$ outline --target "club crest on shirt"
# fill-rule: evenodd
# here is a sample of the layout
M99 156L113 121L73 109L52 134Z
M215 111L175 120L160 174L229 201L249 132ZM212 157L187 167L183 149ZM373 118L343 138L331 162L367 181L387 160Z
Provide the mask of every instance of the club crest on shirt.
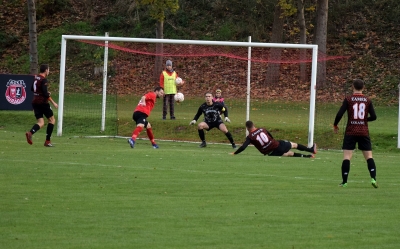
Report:
M24 102L26 98L26 85L24 81L25 80L15 80L11 79L7 82L6 87L6 91L5 96L7 100L10 104L17 105L18 105Z

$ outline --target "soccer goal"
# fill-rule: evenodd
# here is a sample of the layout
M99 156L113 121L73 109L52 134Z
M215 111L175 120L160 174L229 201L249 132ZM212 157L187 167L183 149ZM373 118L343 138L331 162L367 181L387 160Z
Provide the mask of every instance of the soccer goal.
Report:
M320 116L316 110L317 90L317 66L319 60L330 61L328 57L319 53L317 45L301 44L284 44L251 42L251 38L246 42L183 40L88 36L62 35L61 47L59 101L57 135L62 137L64 129L80 128L70 132L80 136L95 135L128 136L132 128L131 119L132 112L138 97L158 85L158 78L167 59L171 59L174 63L173 67L187 83L179 90L185 94L185 102L176 105L176 111L180 117L176 127L166 139L185 140L179 136L179 131L194 115L198 107L204 100L203 96L206 91L214 93L216 89L221 89L232 118L244 128L244 122L249 119L261 126L271 129L280 134L278 138L295 140L307 135L307 143L310 147L314 143L315 121ZM330 83L330 90L323 89L321 102L335 98L337 83ZM73 63L86 55L89 68L76 68ZM294 125L301 127L290 135L295 137L285 137L284 130ZM161 118L161 107L156 107L151 116L157 123ZM94 74L98 71L97 81L78 76L78 74ZM331 79L343 73L343 68L339 68L326 78ZM319 123L326 129L331 122L326 118L321 118L325 121ZM81 119L79 123L73 123L76 115ZM84 130L88 127L94 127L95 132ZM338 65L333 63L332 68Z

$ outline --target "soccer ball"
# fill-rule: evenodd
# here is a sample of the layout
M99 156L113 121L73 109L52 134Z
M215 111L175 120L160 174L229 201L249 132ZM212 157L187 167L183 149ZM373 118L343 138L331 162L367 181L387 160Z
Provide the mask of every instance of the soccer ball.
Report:
M183 94L179 92L180 93L175 94L174 98L176 102L178 102L179 103L184 101L184 95Z
M177 77L175 81L175 84L178 86L183 84L183 82L182 78L178 77Z

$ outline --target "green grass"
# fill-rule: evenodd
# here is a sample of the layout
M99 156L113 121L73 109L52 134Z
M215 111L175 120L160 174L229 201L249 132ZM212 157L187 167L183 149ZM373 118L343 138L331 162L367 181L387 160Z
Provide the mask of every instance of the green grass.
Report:
M126 137L130 136L135 125L132 119L132 113L140 97L136 96L122 96L108 95L107 100L105 131L101 131L101 104L102 98L100 94L67 94L64 103L63 136L93 136L104 135L113 136L117 135ZM306 145L308 141L309 111L309 103L288 102L290 103L256 100L251 100L250 117L258 127L265 127L278 139L284 139ZM148 120L152 125L156 139L165 140L199 141L197 127L188 125L193 118L199 106L204 102L204 98L187 98L184 102L175 105L175 113L178 120L162 120L162 99L158 100ZM369 123L373 149L379 151L392 151L397 152L398 107L392 106L375 106L378 119ZM339 125L341 133L333 134L332 125L340 104L322 103L317 103L315 120L314 139L320 148L331 149L341 149L343 134L347 120L345 115ZM246 105L245 100L237 99L227 99L226 103L232 123L226 125L237 143L243 142L245 137ZM0 125L7 129L11 127L20 130L28 130L36 120L31 112L0 111L1 118ZM206 133L207 141L212 142L227 143L227 138L217 128ZM146 138L146 133L142 131L141 137ZM204 118L201 116L198 123ZM57 110L54 115L58 115Z
M0 208L0 244L2 248L336 248L398 248L400 241L398 221L400 217L398 210L398 182L400 170L397 166L400 155L396 153L374 153L380 188L374 189L370 184L366 164L360 152L356 152L352 162L348 189L339 188L342 154L338 151L320 151L315 159L295 158L263 157L253 146L237 156L228 155L232 150L229 145L209 144L207 148L199 149L197 143L169 142L159 141L160 149L155 151L147 140L138 140L135 149L131 149L125 139L95 139L60 137L53 137L54 148L43 147L44 130L34 135L32 147L26 143L23 131L12 129L1 129L0 134L2 144L0 148L0 197L2 201Z

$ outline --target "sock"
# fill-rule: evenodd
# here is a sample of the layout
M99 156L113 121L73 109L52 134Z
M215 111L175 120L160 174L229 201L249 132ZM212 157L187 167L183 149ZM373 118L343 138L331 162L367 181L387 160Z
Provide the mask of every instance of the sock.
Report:
M49 141L50 141L51 136L54 128L54 124L50 123L48 123L46 133L46 140Z
M155 144L154 136L152 130L152 128L147 128L146 131L150 141L151 141L152 144Z
M143 129L143 127L137 126L133 132L132 134L132 138L135 142L136 140L136 139L139 135Z
M204 130L202 129L200 130L198 130L199 137L201 140L201 141L205 142L205 137Z
M301 151L313 152L313 149L311 148L309 148L301 144L298 144L297 149Z
M342 176L343 182L341 183L347 183L348 176L350 169L350 160L343 160L342 165L342 169L341 167L342 172Z
M299 153L294 153L293 157L303 157L308 158L312 156L310 155L306 155Z
M368 170L369 170L371 178L374 178L372 179L376 180L376 166L373 158L369 158L367 161Z
M226 136L229 140L231 144L234 144L234 141L232 136L230 132L229 131L225 134Z
M40 126L37 124L35 124L30 131L32 134L32 135L38 131L39 129L40 131Z

